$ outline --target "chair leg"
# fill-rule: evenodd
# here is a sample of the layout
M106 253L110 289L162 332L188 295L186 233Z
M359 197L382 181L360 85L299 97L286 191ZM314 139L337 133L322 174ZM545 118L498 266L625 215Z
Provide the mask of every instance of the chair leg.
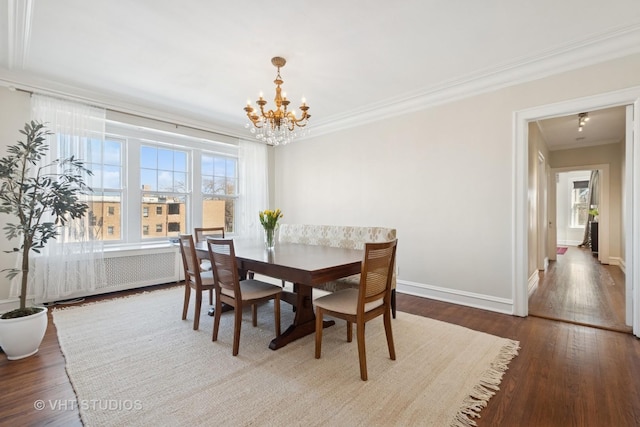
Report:
M202 300L202 292L197 290L196 294L195 309L194 320L194 324L193 329L198 331L199 327L199 321L201 308Z
M365 323L364 322L357 324L357 333L358 349L360 369L361 378L363 381L367 381L366 351L365 346Z
M233 356L237 356L239 351L239 343L241 330L242 320L242 305L235 307L234 320L234 328L233 351Z
M396 316L396 289L392 289L391 292L391 301L392 315L395 320Z
M352 342L352 327L353 323L349 321L347 321L347 342Z
M387 310L383 316L385 330L390 357L391 360L396 360L395 350L392 332L391 318L390 314Z
M183 307L182 320L186 320L190 298L191 290L190 291L190 286L188 282L185 282L185 291L184 302Z
M213 330L212 341L217 341L217 339L219 328L220 319L222 311L222 305L220 301L220 294L219 296L217 292L216 295L216 303L214 317L214 323Z
M209 292L209 305L213 305L213 289L210 289Z
M274 299L274 307L275 327L276 337L280 336L281 332L280 317L280 295L276 295Z
M323 311L320 307L316 307L316 314L315 337L315 359L319 359L321 355L321 345L322 341L323 323Z
M257 327L257 304L253 304L251 305L252 315L252 323L254 327Z

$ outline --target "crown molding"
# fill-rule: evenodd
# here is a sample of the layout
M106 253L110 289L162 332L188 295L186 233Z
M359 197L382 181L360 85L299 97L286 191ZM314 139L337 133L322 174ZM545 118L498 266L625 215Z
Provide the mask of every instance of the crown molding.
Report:
M312 133L305 139L363 125L458 100L561 73L634 54L640 53L640 24L620 28L566 44L560 47L545 51L535 56L524 57L517 61L490 68L461 78L449 80L437 86L426 88L411 95L384 100L375 104L371 104L342 116L330 116L313 124Z

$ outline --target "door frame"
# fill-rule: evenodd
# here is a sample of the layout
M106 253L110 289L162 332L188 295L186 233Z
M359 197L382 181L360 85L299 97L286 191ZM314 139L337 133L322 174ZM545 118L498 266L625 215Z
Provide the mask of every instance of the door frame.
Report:
M528 315L528 228L528 186L529 170L528 166L529 146L528 136L529 130L529 122L573 114L577 111L587 111L619 106L634 105L633 140L627 139L625 147L625 192L623 199L625 209L623 234L630 237L625 246L625 276L632 289L632 326L634 335L640 336L640 185L633 186L633 182L640 182L640 86L621 90L513 112L513 181L514 185L513 210L512 284L513 306L513 314L524 317Z
M537 232L537 267L538 271L546 271L550 258L548 239L549 235L548 202L548 181L547 179L549 167L543 153L538 151L537 155L538 159L537 196L537 219L538 223Z

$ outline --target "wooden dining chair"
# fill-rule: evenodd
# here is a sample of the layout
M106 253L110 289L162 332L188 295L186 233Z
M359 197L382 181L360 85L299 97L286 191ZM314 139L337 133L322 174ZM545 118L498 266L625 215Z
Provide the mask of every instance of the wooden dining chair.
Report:
M315 358L319 359L321 355L321 350L323 326L323 318L325 314L345 320L347 324L347 341L352 342L352 324L356 323L358 349L361 379L366 382L367 376L365 341L365 323L381 315L383 319L390 359L396 360L391 324L391 286L397 243L397 239L389 242L377 243L366 243L364 258L362 263L360 285L358 289L349 288L317 298L314 302L316 309L315 352Z
M199 242L204 242L208 237L223 238L225 237L225 227L201 227L199 228L194 228L195 238L196 243Z
M200 261L197 257L194 244L193 235L179 235L179 240L185 274L185 293L182 317L182 320L186 320L190 297L192 288L194 290L196 299L195 304L194 324L193 329L198 331L202 299L202 292L208 290L210 294L210 304L212 304L212 292L215 287L213 275L213 271L201 271L200 265Z
M274 300L274 315L276 336L280 336L280 297L282 290L279 286L253 279L239 280L239 276L233 240L229 239L214 239L208 238L207 245L212 263L215 286L215 309L212 342L217 340L222 307L222 302L234 307L234 324L233 355L237 356L239 349L239 344L242 320L242 311L245 306L251 306L253 327L257 326L257 304L269 300Z
M225 236L225 231L224 227L201 227L199 228L194 228L195 242L197 243L202 242L206 242L207 237L224 238ZM201 270L207 271L212 269L210 259L201 259L200 262ZM210 294L210 304L213 304L212 299L212 294Z

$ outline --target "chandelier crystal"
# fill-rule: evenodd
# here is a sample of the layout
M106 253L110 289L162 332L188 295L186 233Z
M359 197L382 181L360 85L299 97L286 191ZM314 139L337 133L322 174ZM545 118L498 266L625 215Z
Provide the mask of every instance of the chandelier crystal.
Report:
M281 88L283 81L280 75L280 68L286 64L286 60L281 57L275 57L271 59L272 64L277 68L277 75L274 81L276 85L276 94L274 98L276 109L265 111L267 101L263 99L262 92L256 103L259 107L259 111L251 105L250 99L244 109L250 122L247 123L245 127L250 128L250 132L255 135L257 139L262 141L270 145L283 145L288 143L298 136L302 136L306 133L306 129L303 129L311 116L308 113L309 107L303 97L302 104L299 108L302 112L301 118L297 118L294 111L288 111L288 107L290 102Z

